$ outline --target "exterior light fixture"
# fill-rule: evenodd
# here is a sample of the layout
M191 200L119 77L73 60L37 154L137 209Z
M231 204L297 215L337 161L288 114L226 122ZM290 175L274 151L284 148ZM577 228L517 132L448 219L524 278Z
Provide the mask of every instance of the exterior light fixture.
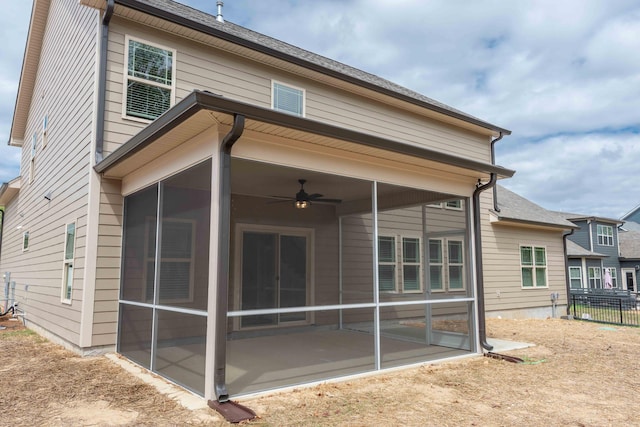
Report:
M310 205L309 201L303 200L298 200L296 201L295 202L295 207L298 209L305 209L309 207Z

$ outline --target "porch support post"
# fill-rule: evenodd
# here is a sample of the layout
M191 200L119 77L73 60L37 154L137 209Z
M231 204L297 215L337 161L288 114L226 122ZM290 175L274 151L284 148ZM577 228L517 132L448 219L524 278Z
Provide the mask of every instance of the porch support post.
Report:
M377 183L375 180L372 184L372 204L373 238L373 259L374 263L373 274L373 293L375 306L374 311L374 347L375 367L376 371L381 369L380 324L380 312L379 289L379 268L378 227L378 216L377 193Z
M234 123L232 129L224 138L220 147L219 182L219 211L218 234L218 248L217 289L215 313L215 325L214 384L216 399L221 403L229 400L226 384L226 353L228 298L229 277L231 209L231 171L230 167L232 146L239 139L243 132L245 119L243 115L234 114Z

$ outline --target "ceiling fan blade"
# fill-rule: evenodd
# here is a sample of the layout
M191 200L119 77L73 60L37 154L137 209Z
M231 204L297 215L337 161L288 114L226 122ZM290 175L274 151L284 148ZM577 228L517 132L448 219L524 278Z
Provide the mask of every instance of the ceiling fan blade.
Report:
M262 196L264 197L276 199L291 200L295 200L295 198L287 196L271 195L265 195L267 196Z
M336 203L340 203L343 201L340 199L320 198L316 198L318 199L313 200L313 202L320 203L333 203L338 204Z
M294 199L288 198L281 198L283 199L273 200L267 201L266 204L270 204L287 203L291 203L295 201Z
M314 194L309 195L306 197L310 200L318 199L323 197L323 195L318 193L314 193Z

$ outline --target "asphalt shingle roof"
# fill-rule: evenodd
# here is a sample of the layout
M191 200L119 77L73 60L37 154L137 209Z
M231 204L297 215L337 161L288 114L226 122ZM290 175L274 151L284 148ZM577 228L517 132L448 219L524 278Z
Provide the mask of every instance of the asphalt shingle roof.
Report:
M620 231L618 234L619 238L620 256L622 258L636 259L640 259L640 231Z
M537 223L543 225L549 225L570 228L577 228L574 224L555 212L547 210L538 205L497 184L497 198L499 211L498 218L506 220L513 220L523 222Z
M577 244L572 241L567 239L566 244L567 242L567 256L572 257L576 257L599 258L605 258L609 256L591 251Z

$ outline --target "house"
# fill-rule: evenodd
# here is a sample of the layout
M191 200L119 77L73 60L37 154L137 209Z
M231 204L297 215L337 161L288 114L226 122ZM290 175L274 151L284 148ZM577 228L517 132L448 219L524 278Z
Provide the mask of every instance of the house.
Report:
M621 251L619 227L624 223L620 220L608 218L568 213L559 213L579 227L573 234L568 237L567 251L570 289L590 288L603 289L609 288L622 289L628 289L626 277L630 273L635 277L635 273L627 267L623 267L619 259ZM621 281L621 277L626 278ZM631 283L635 282L634 278Z
M624 221L624 228L628 230L640 231L640 204L624 215L621 219L621 221Z
M491 225L480 204L498 178L511 177L514 171L494 165L493 143L511 132L372 75L249 30L169 0L35 0L9 143L22 149L21 176L0 189L0 205L6 205L0 266L7 282L16 283L16 298L27 326L85 355L115 350L127 358L211 401L298 384L479 353L485 342L480 244L514 219L496 217L501 225ZM523 231L519 252L538 257L544 242ZM566 224L537 225L556 238ZM523 265L517 267L538 280L541 266ZM559 262L557 243L547 249L549 264ZM549 288L520 291L542 301ZM556 276L549 278L550 289L559 288ZM504 248L494 243L495 256Z
M482 210L489 220L482 222L482 250L484 273L485 306L488 317L522 318L541 317L554 317L567 310L567 292L566 263L564 246L567 236L578 227L558 213L547 210L540 206L497 184L494 195L489 191L482 194Z

